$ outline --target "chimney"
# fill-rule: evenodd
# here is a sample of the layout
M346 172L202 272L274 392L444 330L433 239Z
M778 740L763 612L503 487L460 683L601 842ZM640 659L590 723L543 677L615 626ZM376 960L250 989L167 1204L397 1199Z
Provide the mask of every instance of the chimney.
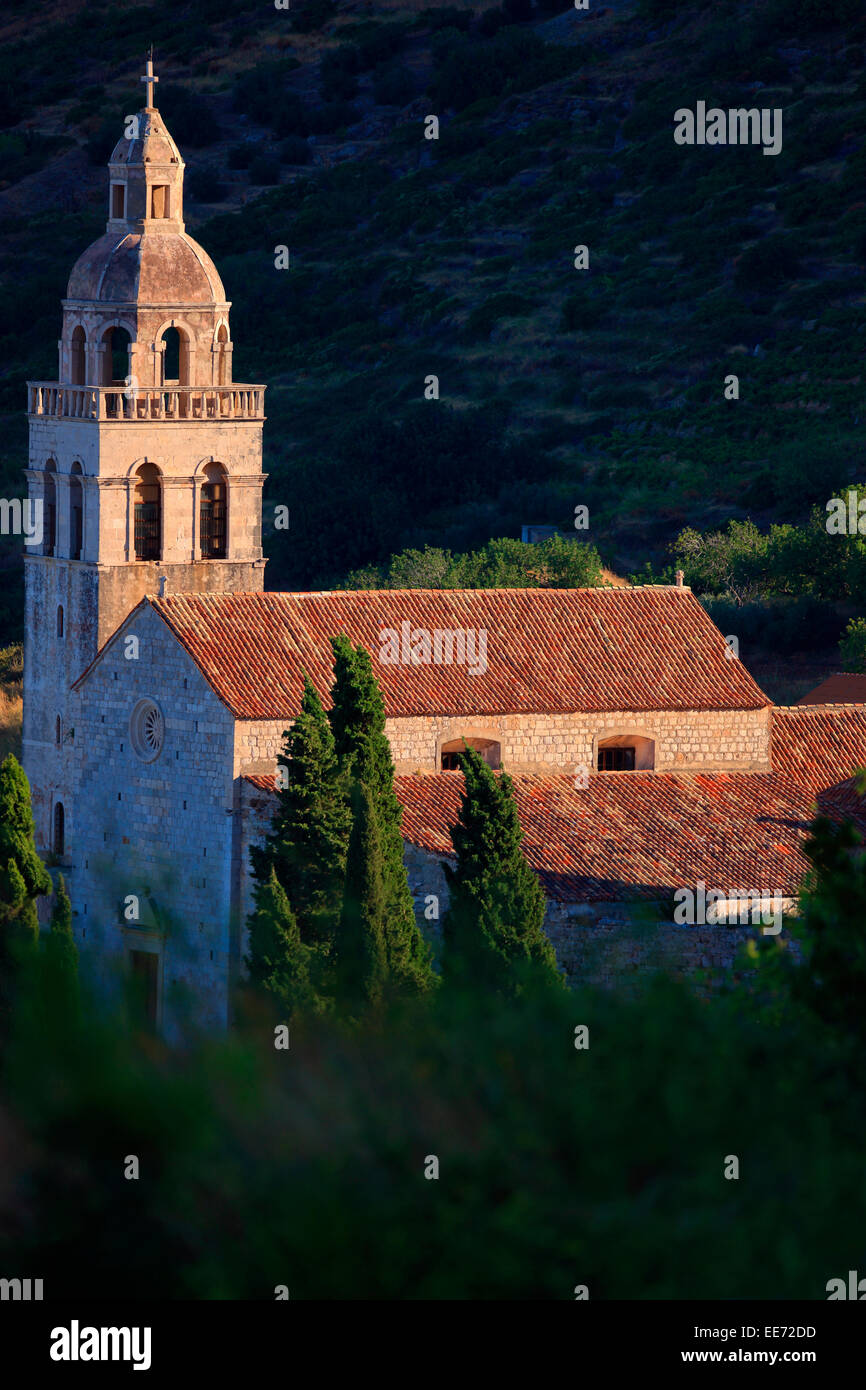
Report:
M158 597L162 598L165 596L166 580L166 575L160 575L158 579ZM680 578L678 575L678 583L680 582Z
M681 588L684 586L684 571L680 569L676 571L676 587Z

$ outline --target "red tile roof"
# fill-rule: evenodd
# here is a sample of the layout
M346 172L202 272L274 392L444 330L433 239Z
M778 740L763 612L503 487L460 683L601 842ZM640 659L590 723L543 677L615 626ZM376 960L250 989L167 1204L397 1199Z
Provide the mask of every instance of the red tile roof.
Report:
M513 780L527 859L536 871L549 898L566 902L661 898L678 886L705 882L709 888L733 891L764 890L795 897L809 864L802 852L803 837L817 809L834 818L851 816L866 834L866 805L849 781L852 772L866 763L866 711L840 710L830 714L818 708L773 709L773 772L769 774L676 774L645 772L593 775L586 790L577 790L569 774L516 776ZM397 777L395 787L403 808L403 836L409 842L440 856L453 854L449 830L458 814L463 781L459 771ZM273 790L274 777L248 778L262 790Z
M728 659L723 637L689 589L652 586L632 589L522 590L410 590L199 595L181 594L147 600L194 659L218 696L239 719L290 719L298 713L303 673L308 673L326 703L333 676L329 638L343 632L370 650L389 716L679 709L756 709L770 703L740 661ZM405 621L414 629L482 631L487 633L486 669L471 673L471 664L384 664L379 657L384 629L400 630Z
M846 673L836 673L827 678L811 691L799 699L797 705L832 704L866 704L866 674Z

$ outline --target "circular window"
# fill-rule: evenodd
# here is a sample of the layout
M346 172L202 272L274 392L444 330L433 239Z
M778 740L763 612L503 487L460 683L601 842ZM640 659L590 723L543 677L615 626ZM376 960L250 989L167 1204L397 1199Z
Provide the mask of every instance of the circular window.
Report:
M130 719L130 735L134 750L142 761L152 761L159 756L163 746L165 726L163 715L157 704L149 699L143 699L136 704Z

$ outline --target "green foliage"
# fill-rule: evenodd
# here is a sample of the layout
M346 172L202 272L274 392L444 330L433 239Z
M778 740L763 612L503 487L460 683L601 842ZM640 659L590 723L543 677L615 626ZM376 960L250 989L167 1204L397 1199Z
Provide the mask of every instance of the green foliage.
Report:
M840 653L845 671L857 673L866 672L866 620L862 617L850 619L840 644Z
M297 0L297 8L293 8L291 19L293 29L297 32L306 34L320 30L337 15L337 6L335 0Z
M602 583L601 559L593 546L556 534L536 544L529 544L507 537L492 540L479 550L456 556L447 550L426 546L422 550L410 548L392 556L384 567L350 573L346 588L421 588L444 589L471 588L525 588L544 587L561 588L594 587Z
M683 569L687 583L704 595L729 595L738 605L772 595L810 595L827 600L843 599L862 592L866 573L866 544L860 534L828 534L826 511L815 507L806 526L773 525L764 533L751 521L730 520L725 531L699 532L693 528L683 530L669 548ZM860 496L860 490L853 485L848 490Z
M341 920L334 944L334 971L338 1004L353 1016L366 1006L378 1007L383 1000L387 982L388 965L386 955L387 910L383 858L377 816L369 788L364 783L354 782L352 793L352 827L346 861L345 884Z
M268 878L257 883L254 890L255 908L249 920L249 950L245 960L251 982L263 990L272 998L286 1019L294 1017L299 1011L308 1011L318 1006L310 975L310 965L313 952L302 942L299 927L285 891L272 866Z
M341 884L350 824L346 801L346 779L339 769L331 727L320 699L309 678L305 677L300 714L286 735L277 761L285 786L278 786L276 812L264 845L251 849L254 872L260 884L268 884L272 871L289 892L304 943L327 943L332 937L340 910Z
M543 928L546 901L538 880L522 852L523 833L519 823L511 780L504 772L497 777L478 752L467 747L460 759L465 785L457 823L450 830L457 860L456 869L444 865L451 899L443 924L443 974L447 980L472 980L474 988L511 996L526 987L522 967L533 967L554 979L560 978L553 948Z
M735 271L735 282L738 287L748 290L758 290L775 289L785 281L796 277L799 271L799 261L791 239L779 235L767 237L747 249L740 258Z
M64 1000L67 1006L76 1004L78 996L78 952L72 929L72 908L62 873L58 878L51 915L50 928L45 944L47 963L47 977L50 981L55 998Z
M385 952L390 988L402 993L423 992L433 984L429 949L418 928L404 864L401 826L402 810L393 787L394 765L385 728L384 703L374 676L369 652L360 645L353 647L344 634L332 640L335 674L329 715L338 759L344 773L361 782L370 795L377 825L385 908L384 927Z
M430 89L432 97L441 107L459 110L484 97L506 95L510 92L524 91L573 71L580 59L568 47L546 44L536 35L516 27L507 27L486 40L477 40L446 29L434 39L434 73Z
M34 823L31 807L29 781L14 755L9 754L0 766L0 867L5 865L14 900L18 900L20 882L28 899L51 892L52 884L47 871L36 851L34 840ZM3 911L3 904L8 901L0 890L0 915Z

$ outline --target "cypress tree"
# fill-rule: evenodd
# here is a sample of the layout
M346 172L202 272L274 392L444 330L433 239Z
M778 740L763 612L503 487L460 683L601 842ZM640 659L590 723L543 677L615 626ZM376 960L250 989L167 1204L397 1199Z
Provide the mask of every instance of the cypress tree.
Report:
M66 890L64 878L60 874L51 915L50 930L45 944L49 975L53 988L71 1003L78 997L78 951L73 936L71 903Z
M255 909L249 920L249 951L245 959L251 981L269 993L289 1016L298 1011L316 1006L315 994L310 980L310 951L302 941L297 920L275 871L271 868L267 881L257 884L254 891Z
M364 1004L378 1005L384 997L387 972L386 947L386 898L383 857L378 822L371 793L366 784L354 782L351 799L353 820L347 856L343 904L339 930L335 941L334 968L337 1002L354 1011Z
M429 949L416 923L413 902L403 861L402 810L393 787L394 767L389 741L385 733L385 708L368 653L361 645L353 648L346 635L332 639L335 668L330 717L337 757L346 775L363 783L369 792L376 821L382 858L382 876L385 899L385 957L391 985L398 992L420 993L435 984Z
M51 879L35 848L33 819L29 785L26 775L14 755L9 754L0 766L0 866L6 866L0 885L0 922L19 920L26 930L38 932L35 899L38 895L49 893L52 888ZM21 903L19 879L23 884L27 903ZM13 875L8 867L13 862L18 873Z
M552 946L543 929L545 901L541 885L522 852L523 833L519 823L511 779L503 772L497 777L476 750L467 748L460 760L465 782L458 822L450 831L457 860L456 869L444 866L450 893L450 904L443 923L443 974L452 980L461 978L472 984L508 994L518 993L522 984L514 969L517 964L532 965L552 978L561 979Z
M10 753L0 766L0 1010L5 1016L11 1008L15 989L15 975L23 959L37 948L39 928L35 899L37 895L49 892L52 886L49 874L36 852L29 783L17 759Z
M342 880L350 823L346 784L338 765L331 728L320 699L309 678L305 677L300 714L287 734L277 762L285 773L285 785L278 790L278 807L265 845L250 850L255 875L261 884L267 884L273 869L290 899L304 943L311 944L327 941L332 935L339 916Z

